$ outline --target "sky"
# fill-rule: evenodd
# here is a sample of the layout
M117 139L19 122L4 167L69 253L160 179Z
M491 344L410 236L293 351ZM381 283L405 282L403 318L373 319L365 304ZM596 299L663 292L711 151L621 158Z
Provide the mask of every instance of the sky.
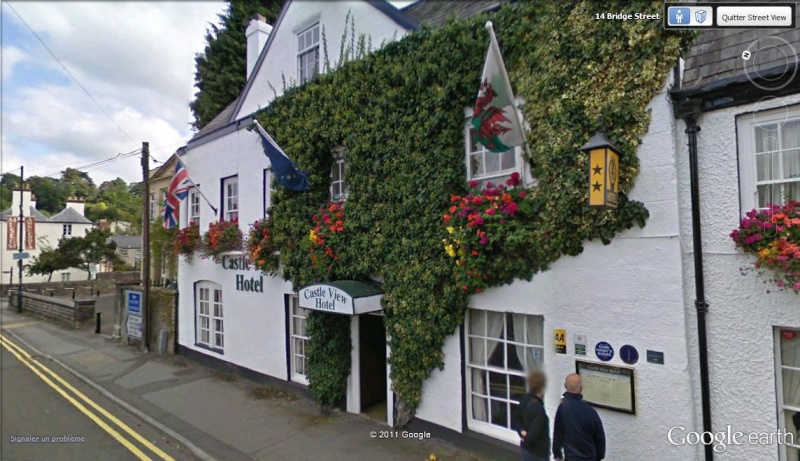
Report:
M0 22L2 76L0 98L2 125L2 154L0 158L0 173L11 172L24 164L26 176L59 176L64 167L84 167L92 162L139 149L142 141L148 141L153 158L164 161L191 137L189 104L194 94L194 55L204 49L204 36L209 22L217 22L217 15L226 9L223 1L181 2L36 2L26 1L2 2ZM97 184L120 177L127 182L139 181L142 177L139 156L132 156L87 171ZM14 12L12 6L89 94L91 98L75 83ZM412 1L392 1L401 8ZM151 160L151 167L159 165Z

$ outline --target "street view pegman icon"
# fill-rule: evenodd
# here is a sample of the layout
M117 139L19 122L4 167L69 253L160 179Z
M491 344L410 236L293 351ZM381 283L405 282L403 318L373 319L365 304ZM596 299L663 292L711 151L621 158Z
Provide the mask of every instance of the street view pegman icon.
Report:
M690 8L674 7L670 7L668 11L668 25L684 25L689 24L690 20Z

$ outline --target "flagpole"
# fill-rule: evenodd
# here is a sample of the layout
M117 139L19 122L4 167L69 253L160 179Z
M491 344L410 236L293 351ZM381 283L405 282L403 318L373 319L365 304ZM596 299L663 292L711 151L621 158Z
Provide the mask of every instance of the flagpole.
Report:
M523 132L523 145L531 164L533 159L527 141L527 137L523 126L519 118L516 102L516 98L511 87L510 81L496 37L493 27L493 23L491 21L487 21L485 25L486 28L489 32L491 41L491 45L494 49L496 55L500 62L500 67L504 77L504 81L507 86L506 90L510 96L514 117L517 124Z
M189 182L190 182L192 186L207 203L210 208L214 211L216 217L218 217L218 212L217 208L212 205L211 203L199 188L194 182L188 174L188 168L186 168L185 164L181 159L179 159L184 165L187 171L187 178Z

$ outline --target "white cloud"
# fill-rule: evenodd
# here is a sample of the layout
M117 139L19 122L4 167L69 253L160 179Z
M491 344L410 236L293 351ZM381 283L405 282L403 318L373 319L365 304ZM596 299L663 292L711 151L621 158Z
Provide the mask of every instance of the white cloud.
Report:
M28 167L89 161L136 149L144 141L149 141L152 150L169 144L173 147L153 152L154 157L164 159L190 136L188 104L193 95L194 55L203 50L205 31L209 22L217 22L216 14L224 10L223 2L151 2L15 2L13 6L71 72L133 140L128 139L72 81L66 87L48 83L32 85L18 84L5 92L3 118L7 139L3 139L3 169L16 168L21 161ZM60 67L39 43L33 42L27 56L11 38L3 49L4 79L12 77L13 65L26 59L64 74ZM89 172L97 183L120 176L127 181L137 181L141 175L137 161L129 159ZM22 29L27 39L35 40L27 29ZM5 10L7 18L17 19L10 10Z
M11 80L14 68L19 63L24 61L29 58L23 51L16 47L12 46L3 46L0 52L0 59L2 59L2 80L7 82Z

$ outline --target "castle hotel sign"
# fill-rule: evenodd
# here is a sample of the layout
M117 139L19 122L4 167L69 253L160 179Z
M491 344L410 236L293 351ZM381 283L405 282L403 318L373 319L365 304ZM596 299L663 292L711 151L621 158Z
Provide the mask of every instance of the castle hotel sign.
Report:
M298 294L300 308L349 315L353 315L382 310L380 301L383 295L380 285L368 282L345 280L308 286L300 290Z
M235 289L238 291L263 293L264 287L263 275L256 276L249 276L243 273L237 273L235 276ZM240 255L223 255L222 260L222 265L223 269L234 271L252 271L252 264L247 254Z

